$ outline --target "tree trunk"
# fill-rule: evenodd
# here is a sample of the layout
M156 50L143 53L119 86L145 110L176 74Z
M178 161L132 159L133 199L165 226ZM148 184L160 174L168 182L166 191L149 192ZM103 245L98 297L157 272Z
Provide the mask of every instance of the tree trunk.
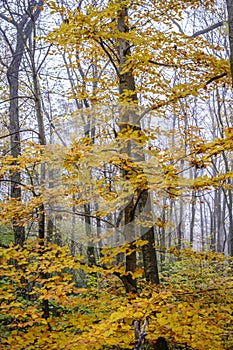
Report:
M19 72L20 66L25 50L25 45L32 32L33 26L39 16L40 12L39 6L43 6L43 1L30 1L27 11L25 8L25 13L20 15L20 21L18 22L14 19L15 15L15 10L11 12L8 7L10 18L0 13L0 18L11 25L13 25L16 31L16 44L14 49L11 45L12 60L7 70L7 77L9 85L9 97L10 103L9 110L10 126L9 126L11 137L11 153L14 158L17 159L21 152L21 146L19 114L19 102L18 98L19 84ZM22 200L21 181L21 173L15 170L11 175L11 198L20 201ZM25 231L24 227L18 225L17 221L13 221L14 240L16 245L17 244L22 246L25 240ZM4 36L9 46L9 42L6 35ZM19 2L17 2L18 8L20 8Z
M229 35L230 53L230 63L232 79L232 88L233 86L233 0L226 0L227 4L228 15L228 19Z
M16 49L14 53L12 61L7 71L7 77L9 85L10 91L10 103L9 112L10 122L11 146L11 154L16 160L21 153L21 143L19 117L19 107L18 100L19 80L18 82L19 74L19 68L22 57L22 54L20 54L21 46L18 42ZM11 175L11 198L21 202L22 197L21 184L21 175L19 171L14 171ZM23 246L25 239L25 228L18 225L17 221L13 221L14 241L16 245Z
M130 101L134 102L134 106L138 106L138 100L136 92L135 80L132 69L130 69L123 73L121 72L122 68L126 63L127 57L130 57L130 43L125 39L119 37L118 42L117 49L120 65L118 69L119 83L119 92L121 97L126 92L131 92ZM150 227L141 237L149 242L142 248L145 275L147 280L153 283L159 283L156 252L154 246L154 234L153 227ZM141 127L137 120L137 116L134 108L130 108L127 112L122 114L120 127L123 131L126 126L141 131ZM128 19L128 9L122 5L118 18L117 27L120 33L127 33L129 30L127 23ZM130 227L130 230L135 230L133 222L135 219L135 208L132 213L133 200L125 207L125 227ZM134 271L136 268L136 253L133 249L132 252L126 256L126 271ZM140 195L138 203L139 211L147 204L147 210L151 211L151 205L148 192L146 189L142 195ZM130 143L127 148L127 152L128 156L140 161L143 160L143 155L135 154ZM127 239L131 245L130 250L132 247L133 236L132 238L132 231L129 238L129 232ZM132 280L132 286L136 289L136 280Z
M34 57L35 53L35 49L34 44L33 44L33 48L31 53L33 84L34 91L35 109L36 113L37 121L39 136L39 144L42 145L46 145L46 140L44 124L42 108L41 103L41 96L38 78L38 72L36 68ZM39 219L38 223L39 229L39 238L42 240L46 239L45 238L45 208L43 203L42 203L39 208ZM41 164L40 169L41 167L40 180L40 184L42 188L42 192L45 184L46 172L45 168L45 164ZM35 42L35 37L33 37L33 43Z
M166 339L162 337L159 337L156 342L154 349L155 350L168 350L168 345Z

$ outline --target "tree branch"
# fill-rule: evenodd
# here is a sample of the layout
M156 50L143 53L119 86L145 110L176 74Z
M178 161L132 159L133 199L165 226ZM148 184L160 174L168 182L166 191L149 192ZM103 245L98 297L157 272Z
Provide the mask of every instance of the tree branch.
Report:
M176 65L170 64L162 63L155 61L151 60L148 60L149 63L159 66L165 67L178 68L178 66Z
M10 133L6 135L0 136L0 139L3 139L11 136L20 132L33 132L37 134L39 137L39 133L36 131L32 129L25 129L21 130L18 130L14 132Z
M65 213L69 214L83 217L87 217L100 220L101 221L109 225L113 228L117 229L115 225L111 222L107 220L103 219L98 216L90 214L83 213L79 212L76 212L63 209L65 210L60 209L62 210L52 208L52 211L61 213ZM119 231L121 232L120 229Z
M26 96L16 96L18 97L14 97L6 100L1 101L0 104L3 104L11 101L15 99L22 99L20 98L25 99L30 99L34 100L34 97Z
M101 38L99 42L98 42L103 50L105 52L112 64L118 77L120 77L120 74L118 68L115 63L114 60L108 51L105 47L104 44L105 46L105 44Z
M156 110L169 104L178 100L182 98L189 97L187 96L191 95L191 91L193 91L194 90L189 90L185 95L177 96L174 97L169 100L160 102L158 104L146 109L139 117L139 121L148 113L154 110ZM212 77L201 86L202 88L205 87L211 83L228 75L227 74L226 72L223 73L217 76Z
M8 17L4 15L1 13L0 14L0 18L9 23L15 26L16 26L16 23L12 17Z
M223 26L224 22L225 21L220 21L206 28L196 32L190 36L190 38L194 38L201 35L205 34L219 27Z

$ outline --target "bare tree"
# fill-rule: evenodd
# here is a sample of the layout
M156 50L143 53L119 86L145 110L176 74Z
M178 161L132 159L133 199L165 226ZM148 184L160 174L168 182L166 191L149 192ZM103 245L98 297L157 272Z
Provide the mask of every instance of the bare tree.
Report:
M0 18L2 19L3 23L0 28L0 32L9 49L11 56L10 64L7 67L7 77L9 85L9 127L11 142L11 153L14 158L17 159L21 152L20 118L19 117L19 75L20 67L25 51L25 46L28 39L32 32L34 24L38 18L42 9L43 2L42 0L22 1L18 0L12 4L11 2L3 0L1 3L1 7ZM14 171L11 176L11 198L21 201L21 175L19 171ZM25 238L25 230L23 226L19 226L14 220L13 225L15 244L23 245Z

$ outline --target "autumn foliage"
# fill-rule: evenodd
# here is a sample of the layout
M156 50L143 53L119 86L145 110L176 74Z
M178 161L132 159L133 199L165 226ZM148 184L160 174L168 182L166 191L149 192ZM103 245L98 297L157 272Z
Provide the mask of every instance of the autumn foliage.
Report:
M4 57L2 74L9 84L9 96L0 88L10 112L4 110L11 126L1 117L0 192L0 259L0 350L44 350L144 350L159 349L158 339L163 339L170 350L233 350L233 259L233 240L232 153L233 145L231 73L224 34L227 30L224 20L199 31L198 15L210 19L218 5L215 0L172 0L162 1L154 0L84 1L70 2L64 1L32 1L10 10L10 4L4 7L10 18L0 12L0 16L7 28L13 24L15 32L9 38L0 25L3 40L13 57L10 64ZM36 20L45 13L60 22L45 34L36 36ZM18 103L21 98L31 101L30 113ZM137 344L136 325L143 330L142 345ZM41 70L50 54L52 58L45 75ZM21 86L17 77L28 77L29 83ZM220 30L216 38L207 36L216 28ZM41 59L36 48L39 42L41 56L46 46L46 55ZM18 42L15 51L10 47L16 35ZM54 78L54 92L50 85Z
M233 345L232 313L233 301L232 259L227 258L223 255L209 252L194 252L189 248L179 251L172 248L167 252L167 259L161 279L162 283L158 286L146 284L144 279L140 278L138 294L126 295L120 280L107 268L90 267L81 256L71 257L67 248L51 244L41 245L41 242L28 242L24 248L10 247L1 251L1 349L78 349L132 349L134 345L133 323L137 319L141 324L146 320L145 350L151 347L160 336L165 337L171 345L177 348L200 349L231 349ZM49 313L49 317L43 318L43 304L46 300ZM82 279L82 272L85 272L85 283Z

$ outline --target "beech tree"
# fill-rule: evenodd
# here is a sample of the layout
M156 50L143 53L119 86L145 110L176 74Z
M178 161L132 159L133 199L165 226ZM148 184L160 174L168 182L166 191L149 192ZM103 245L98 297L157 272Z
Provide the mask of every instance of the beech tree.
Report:
M19 154L1 154L0 183L8 183L9 174L28 174L16 182L23 195L13 202L10 198L2 197L0 220L3 227L11 223L13 217L15 226L27 227L33 225L32 240L16 242L21 244L1 247L1 341L3 349L104 349L183 348L198 349L232 349L232 258L226 254L232 250L232 169L231 154L233 147L231 104L231 72L229 63L225 8L217 1L138 1L63 1L47 1L43 6L51 11L49 20L54 23L46 38L42 38L35 25L23 45L24 54L19 66L28 77L33 99L30 121L36 132L36 139L23 140ZM49 49L36 64L36 40L43 40ZM33 15L43 8L33 7ZM42 62L46 62L46 69L41 73ZM18 121L24 111L21 106ZM1 72L6 80L6 63L5 71Z
M73 67L77 66L83 59L91 64L98 53L101 68L107 63L110 69L98 79L98 86L93 97L86 89L84 96L80 91L77 97L81 100L89 98L94 107L100 98L102 103L108 103L110 96L114 96L114 100L123 106L127 105L128 109L122 112L117 122L119 128L115 139L126 142L119 151L128 154L126 168L120 156L118 161L110 160L111 164L120 168L126 179L133 166L131 161L133 157L136 168L140 169L143 159L137 146L131 150L133 142L140 143L144 133L141 127L141 120L149 115L154 118L153 111L165 117L180 105L182 110L186 108L186 100L192 101L196 96L205 99L205 94L213 88L214 84L223 80L225 84L229 82L229 72L227 60L221 59L214 55L205 52L204 47L209 44L200 36L221 26L222 22L210 26L191 35L185 34L183 30L176 32L177 18L176 9L180 6L179 2L166 4L163 10L154 4L136 4L132 7L131 2L117 3L104 3L92 5L84 3L72 11L64 6L60 8L62 14L66 19L59 29L50 35L51 40L66 48L67 52L75 52L74 57ZM163 157L163 167L158 167L153 174L160 172L169 174L165 184L160 186L160 180L155 179L145 170L146 177L151 179L150 190L163 191L167 196L176 197L181 193L181 179L175 174L184 172L190 161L195 170L199 167L197 160L190 159L191 152L197 154L202 152L193 149L191 138L188 128L178 139L182 147L182 151L174 155L177 150L171 149L167 157ZM135 234L133 226L136 215L136 206L143 207L148 200L148 188L142 173L136 171L138 186L124 212L125 227L130 227L127 239L132 242ZM142 249L144 257L144 270L148 280L155 282L159 280L156 270L156 258L153 246L154 242L152 225L144 238L147 243ZM136 261L136 252L126 253L126 271L135 271ZM179 228L178 237L178 247L183 239L181 214L177 224ZM193 191L201 187L201 178L193 179ZM185 9L199 8L199 3L193 1L186 4ZM170 76L180 74L174 85L168 85ZM138 96L142 95L143 110L136 112L135 108L139 107ZM159 27L158 20L163 15L164 28ZM155 160L155 151L151 152L146 151L147 155ZM51 6L54 12L59 11L59 7L52 2ZM84 82L91 82L93 78L87 75ZM205 10L212 6L212 2L205 3ZM170 50L171 41L176 43L174 50ZM149 168L150 163L144 164L143 168ZM174 167L174 163L179 164L179 170ZM182 137L191 141L182 142ZM167 161L171 163L168 171ZM173 186L178 180L179 186ZM152 215L151 208L147 212ZM136 286L132 280L130 284ZM150 26L145 25L149 21ZM146 16L150 13L149 19Z

